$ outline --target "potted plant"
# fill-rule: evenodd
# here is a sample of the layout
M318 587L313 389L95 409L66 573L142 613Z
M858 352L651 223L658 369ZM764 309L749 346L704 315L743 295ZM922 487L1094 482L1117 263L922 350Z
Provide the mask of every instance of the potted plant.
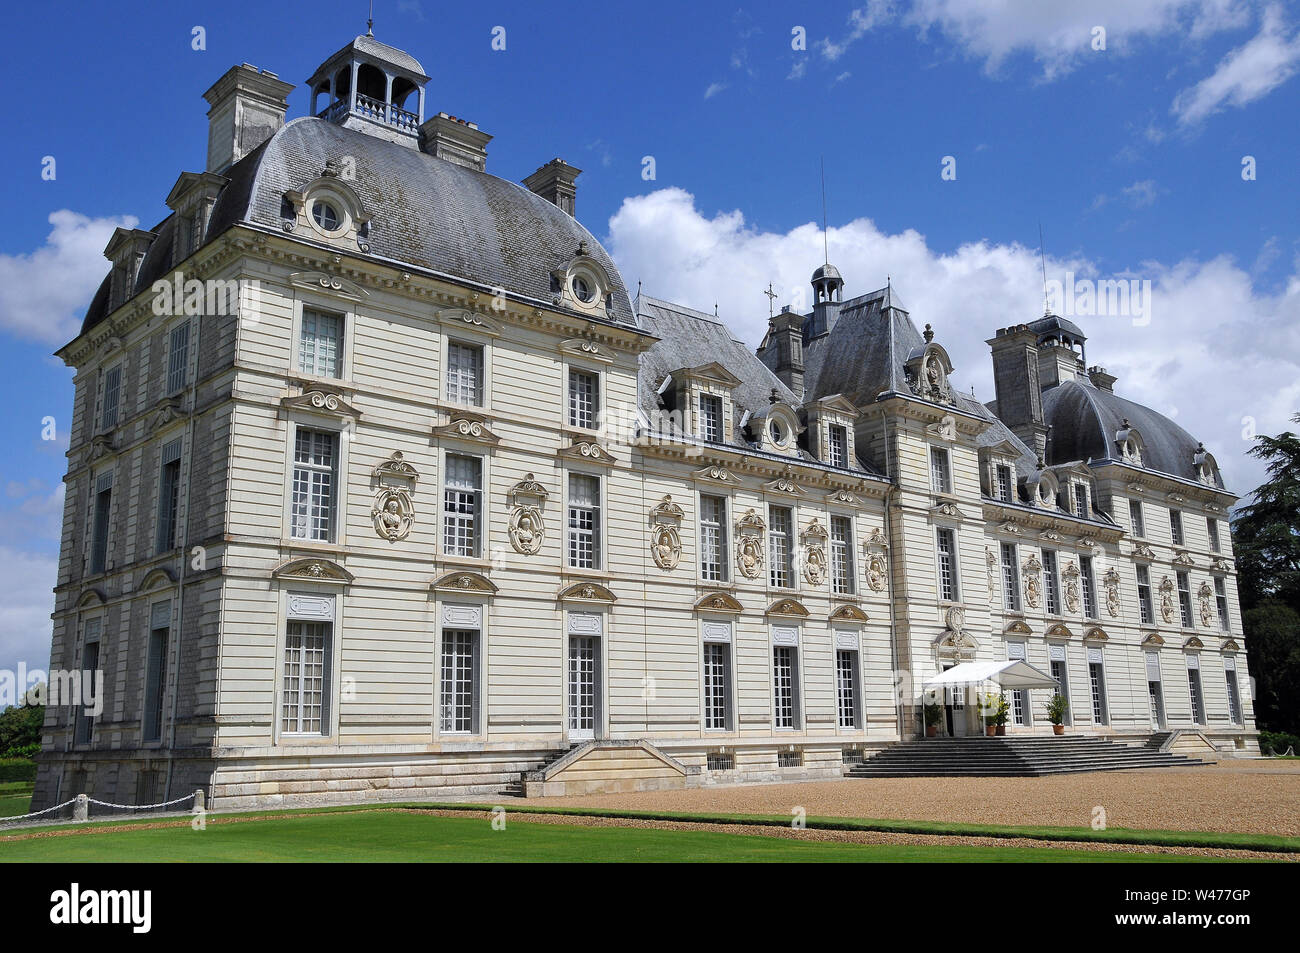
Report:
M1005 694L1003 692L998 698L995 719L995 734L1001 736L1006 735L1006 725L1009 717L1010 709L1010 704Z
M1061 693L1056 693L1049 701L1047 707L1047 715L1053 726L1054 735L1064 735L1064 718L1069 706L1067 701Z
M993 693L987 693L980 696L980 708L985 727L986 736L991 737L995 735L997 730L997 721L999 706L998 696Z
M926 703L923 712L927 737L936 737L938 726L942 718L943 712L942 706L936 703Z

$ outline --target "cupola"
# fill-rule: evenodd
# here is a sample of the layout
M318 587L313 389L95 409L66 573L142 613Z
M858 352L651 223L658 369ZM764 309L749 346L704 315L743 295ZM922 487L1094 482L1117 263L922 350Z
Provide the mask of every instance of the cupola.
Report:
M377 40L369 33L358 37L323 63L308 81L311 97L311 115L413 148L418 148L420 127L424 120L424 88L429 79L420 63L412 56Z

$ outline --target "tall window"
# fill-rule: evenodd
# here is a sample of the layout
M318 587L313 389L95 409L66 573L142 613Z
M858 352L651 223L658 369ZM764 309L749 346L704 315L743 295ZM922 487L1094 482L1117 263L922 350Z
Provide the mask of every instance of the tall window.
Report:
M1005 503L1013 503L1012 492L1012 473L1010 465L1000 464L996 466L996 496L999 501Z
M1193 627L1193 614L1189 578L1187 572L1183 571L1176 572L1179 602L1181 625L1185 628Z
M83 682L88 681L93 690L96 685L95 672L99 669L100 641L102 630L102 620L97 618L85 620L83 632L83 649L80 676ZM83 688L82 704L77 710L75 726L75 742L81 744L89 744L92 738L95 716L91 713L100 699L92 698L89 703L85 703L87 689Z
M700 435L703 440L713 443L720 443L723 439L723 402L721 397L717 395L702 393L699 398L700 404Z
M1184 545L1184 536L1181 511L1171 509L1170 514L1171 533L1173 545L1178 546Z
M851 594L855 591L851 520L847 517L833 515L830 520L830 550L832 585L832 591L837 594Z
M1239 689L1235 667L1235 659L1228 655L1225 659L1225 671L1230 720L1234 724L1243 724L1243 719Z
M483 406L484 382L484 350L481 346L452 341L448 345L448 362L446 388L448 401L462 405Z
M1207 531L1211 550L1216 553L1221 551L1221 546L1219 532L1219 525L1217 519L1213 518L1207 518Z
M167 601L151 606L150 628L147 651L142 721L142 739L147 742L161 740L161 731L167 646L171 622L171 602Z
M848 444L847 431L844 426L831 424L828 428L828 449L827 462L833 466L844 467L848 466Z
M1206 724L1204 703L1199 668L1199 658L1191 654L1188 658L1188 671L1189 691L1193 723Z
M1019 611L1021 607L1016 545L1008 543L1001 543L1001 561L1003 584L1004 608L1010 611Z
M575 568L595 569L600 567L600 478L585 474L569 474L568 527L568 566Z
M1228 610L1228 604L1224 577L1214 577L1214 589L1218 616L1221 629L1226 632L1230 629Z
M477 702L476 665L478 634L476 630L444 629L442 639L440 701L440 731L445 732L473 733L476 729Z
M180 463L182 438L178 437L164 445L161 450L161 467L160 471L156 543L156 552L160 554L169 551L175 547L176 541L180 479Z
M282 708L282 731L291 734L327 734L326 694L329 659L330 623L291 620L287 623Z
M98 475L95 487L90 568L92 575L106 572L110 525L113 479L112 471Z
M1060 613L1060 604L1059 581L1056 552L1051 550L1044 550L1042 556L1044 579L1044 591L1046 610L1048 614L1056 615Z
M106 431L115 427L118 421L122 374L122 368L120 364L106 371L104 378L104 388L100 429Z
M298 367L302 373L326 377L340 377L341 336L342 316L303 308L298 353Z
M1136 566L1137 585L1141 624L1149 625L1154 623L1154 615L1152 593L1150 578L1149 567L1142 565Z
M1098 614L1092 556L1080 556L1079 560L1081 588L1082 592L1085 618L1096 619Z
M476 457L448 454L446 458L446 480L444 490L443 548L446 556L477 557L480 551L480 536L482 489L482 461Z
M1107 723L1103 662L1092 657L1093 650L1089 650L1090 657L1089 664L1089 674L1093 719L1095 724L1103 725Z
M769 547L770 585L779 588L790 588L794 586L792 537L793 531L793 519L791 509L786 507L769 506Z
M188 360L190 327L188 321L175 327L171 332L169 338L167 388L168 394L172 394L184 388L188 382Z
M720 642L704 642L704 725L705 729L722 730L729 730L729 697L730 645Z
M1074 482L1074 491L1075 513L1080 518L1089 518L1090 512L1088 497L1088 488L1086 483L1078 482Z
M773 646L773 657L774 720L776 729L791 729L797 727L797 649L793 646Z
M589 429L596 429L599 404L599 379L597 374L570 368L568 391L568 426Z
M930 451L930 457L932 481L932 487L935 493L950 493L952 486L948 451L943 448L932 447Z
M937 555L939 579L939 598L944 601L957 601L958 595L956 553L954 530L947 528L938 528L936 535Z
M338 437L337 433L298 428L295 439L295 455L291 507L291 538L331 542L334 538Z
M1138 500L1130 500L1129 504L1132 533L1135 537L1140 538L1145 536L1144 521L1142 503Z
M851 650L836 650L836 681L838 726L842 729L855 729L861 727L859 696L858 660L858 652Z
M700 499L700 542L701 576L703 581L717 582L726 581L728 577L726 515L726 499L717 496L702 495Z

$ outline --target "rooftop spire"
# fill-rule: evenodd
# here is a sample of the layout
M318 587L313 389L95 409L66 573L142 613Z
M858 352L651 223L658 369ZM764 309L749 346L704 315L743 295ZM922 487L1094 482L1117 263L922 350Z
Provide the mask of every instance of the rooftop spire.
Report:
M821 183L823 214L823 232L824 254L824 264L829 264L828 249L827 214L827 210L824 169L824 157L820 157L821 173Z
M1045 248L1043 240L1043 232L1040 221L1039 225L1040 239L1040 257L1042 268L1042 273L1044 300L1044 317L1050 314L1050 308L1047 287L1047 283L1045 265Z
M369 13L367 23L367 32L366 36L373 37L373 0L370 0L369 7Z

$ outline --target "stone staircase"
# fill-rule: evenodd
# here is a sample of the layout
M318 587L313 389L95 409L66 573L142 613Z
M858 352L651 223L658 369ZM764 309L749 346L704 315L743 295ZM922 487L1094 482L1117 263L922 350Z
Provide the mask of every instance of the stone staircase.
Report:
M931 738L893 745L847 771L846 776L856 778L925 777L1032 777L1056 774L1198 765L1204 762L1158 750L1166 739L1153 737L1140 743L1129 744L1096 737L1070 735L1041 737L1013 737Z
M522 772L517 779L513 780L500 790L500 795L508 797L525 797L524 777L528 772ZM528 771L541 771L568 755L572 747L555 749L546 760L539 763Z
M1146 740L1143 745L1144 748L1151 750L1159 751L1164 748L1169 739L1173 736L1174 732L1170 731L1161 731L1152 734Z

